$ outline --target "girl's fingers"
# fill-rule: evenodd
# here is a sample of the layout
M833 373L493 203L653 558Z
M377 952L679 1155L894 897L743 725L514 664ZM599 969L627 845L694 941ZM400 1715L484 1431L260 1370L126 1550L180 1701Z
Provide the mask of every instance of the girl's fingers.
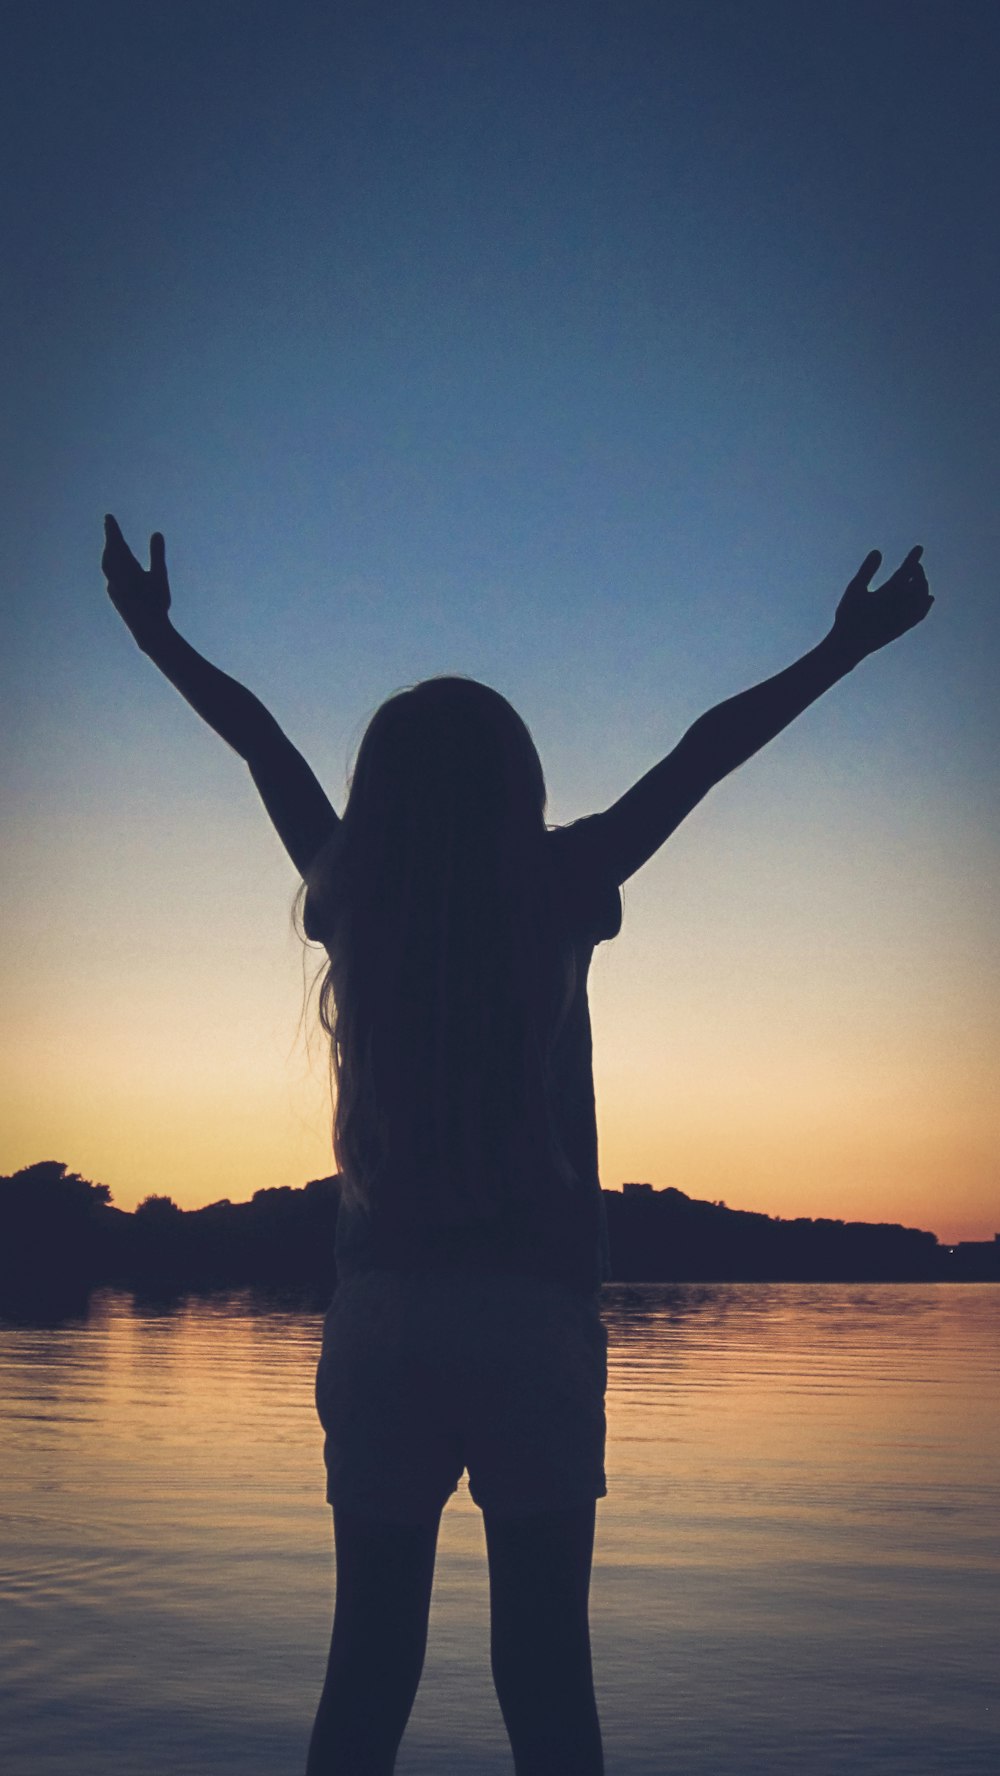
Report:
M882 552L877 549L869 552L855 576L854 584L867 588L871 579L879 567L882 561Z
M916 545L907 553L893 577L902 577L911 582L914 578L924 579L924 572L920 564L920 560L923 550L921 545Z
M165 548L165 540L162 533L156 532L150 536L150 558L151 572L156 575L165 577L166 573Z
M113 515L107 514L105 518L106 547L105 559L120 568L131 565L138 565Z
M117 521L110 514L105 517L105 528L107 545L112 552L131 558L131 552L125 540Z
M916 590L927 591L927 577L920 560L922 549L919 545L911 549L888 583L900 591L909 594Z

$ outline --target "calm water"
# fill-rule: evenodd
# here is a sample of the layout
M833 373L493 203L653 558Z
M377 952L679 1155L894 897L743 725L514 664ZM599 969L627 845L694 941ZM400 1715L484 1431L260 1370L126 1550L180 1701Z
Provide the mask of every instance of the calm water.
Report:
M592 1609L595 1662L610 1776L890 1776L977 1776L1000 1769L1000 1290L994 1286L616 1285L604 1291L610 1336L609 1497L599 1508ZM0 1534L0 1746L7 1776L298 1776L324 1661L335 1574L312 1389L320 1316L244 1294L152 1305L110 1291L94 1297L88 1319L52 1328L0 1328L4 1524ZM402 1776L492 1776L513 1768L489 1676L486 1574L481 1521L463 1486L443 1519L427 1669L397 1767Z

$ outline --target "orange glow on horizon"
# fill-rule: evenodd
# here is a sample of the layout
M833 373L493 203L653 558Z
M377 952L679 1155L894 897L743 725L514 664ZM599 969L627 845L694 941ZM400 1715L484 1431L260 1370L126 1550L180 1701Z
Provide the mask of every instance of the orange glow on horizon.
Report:
M982 906L969 893L959 913L947 888L949 832L915 881L909 861L915 838L891 847L882 828L859 826L828 790L821 838L805 812L785 813L781 839L766 798L747 808L725 787L626 889L623 935L597 951L590 979L601 1168L605 1188L635 1179L767 1214L895 1222L932 1230L943 1240L991 1239L999 1227L994 1061L998 1046L997 992L983 958L989 927L986 858L981 858ZM51 1157L110 1187L120 1208L161 1192L188 1208L333 1172L325 1043L303 995L318 958L304 955L288 921L295 882L277 849L253 875L209 873L202 827L159 863L143 846L131 867L137 881L159 881L153 912L85 835L74 874L56 854L39 873L39 939L12 953L6 976L2 1172ZM249 808L247 850L260 840Z

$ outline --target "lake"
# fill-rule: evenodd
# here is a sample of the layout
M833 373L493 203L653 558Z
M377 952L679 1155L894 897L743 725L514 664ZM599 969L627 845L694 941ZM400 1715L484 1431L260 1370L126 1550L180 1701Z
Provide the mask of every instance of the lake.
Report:
M996 1285L617 1285L603 1291L610 1342L608 1496L599 1506L592 1596L593 1658L610 1776L994 1776L1000 1765L1000 1294ZM300 1776L325 1659L335 1574L320 1441L312 1393L322 1316L294 1302L245 1292L156 1302L102 1290L82 1318L52 1326L0 1325L0 1399L5 1426L0 1541L0 1739L6 1776ZM509 1776L513 1766L490 1679L485 1554L481 1520L463 1484L443 1516L426 1670L397 1766L400 1776Z

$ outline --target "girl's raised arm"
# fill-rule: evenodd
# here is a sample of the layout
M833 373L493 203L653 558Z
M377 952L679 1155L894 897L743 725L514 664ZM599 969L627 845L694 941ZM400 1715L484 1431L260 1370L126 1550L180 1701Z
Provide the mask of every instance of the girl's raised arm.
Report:
M304 876L314 858L338 825L338 817L313 772L260 701L243 686L212 665L178 634L169 617L171 600L162 534L154 533L150 540L150 569L144 570L131 552L114 517L105 518L106 540L102 563L111 600L142 651L148 655L201 718L245 760L268 813L299 874Z
M831 630L821 643L779 674L710 709L695 722L672 751L606 811L587 823L590 843L605 874L622 883L647 861L714 784L748 759L865 657L924 619L933 602L920 561L921 547L912 549L896 572L878 589L870 592L868 583L882 561L879 551L870 553L840 600Z

